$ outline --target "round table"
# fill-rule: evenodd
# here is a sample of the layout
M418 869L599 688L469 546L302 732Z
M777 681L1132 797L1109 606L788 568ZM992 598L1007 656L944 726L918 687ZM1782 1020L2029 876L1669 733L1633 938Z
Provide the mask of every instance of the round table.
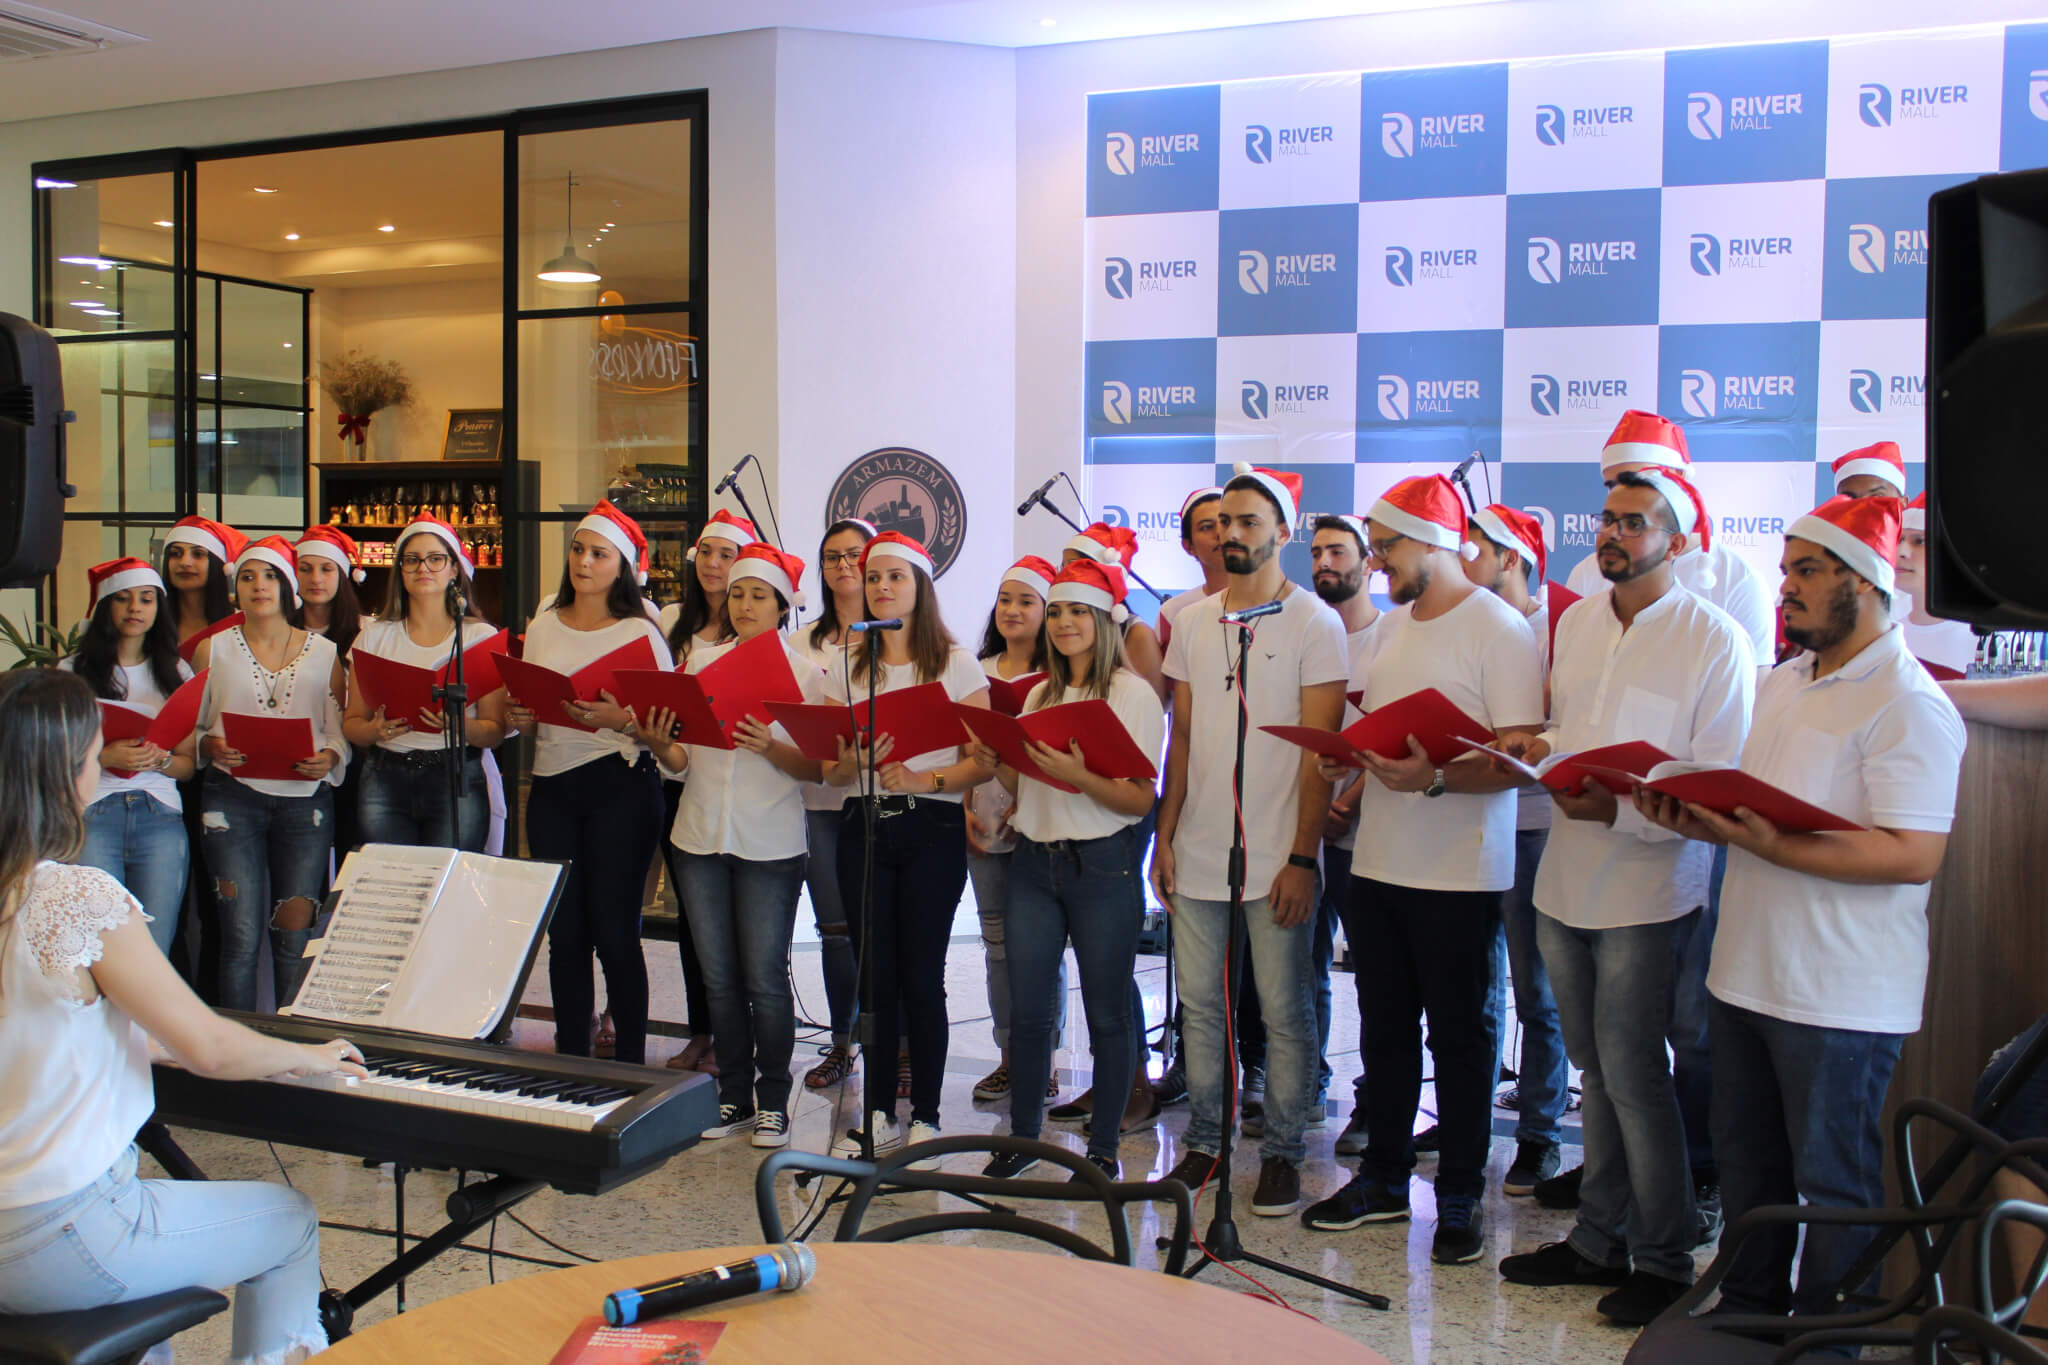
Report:
M1042 1362L1108 1354L1120 1364L1188 1365L1190 1361L1299 1361L1388 1365L1383 1356L1317 1322L1241 1293L1141 1270L1060 1255L922 1243L830 1243L813 1245L819 1268L814 1281L799 1291L737 1299L691 1316L727 1324L709 1357L710 1365L749 1365L814 1360L915 1365L919 1362ZM469 1365L546 1365L582 1319L600 1314L605 1293L745 1258L764 1247L727 1247L638 1257L522 1277L426 1305L366 1328L336 1345L321 1360L338 1365L416 1365L420 1361L459 1360Z

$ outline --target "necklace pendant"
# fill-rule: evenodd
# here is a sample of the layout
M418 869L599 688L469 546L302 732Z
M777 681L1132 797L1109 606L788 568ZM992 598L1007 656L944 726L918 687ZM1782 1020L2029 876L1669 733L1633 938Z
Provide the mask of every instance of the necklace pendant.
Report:
M266 705L271 709L275 710L277 706L277 702L274 698L267 701Z

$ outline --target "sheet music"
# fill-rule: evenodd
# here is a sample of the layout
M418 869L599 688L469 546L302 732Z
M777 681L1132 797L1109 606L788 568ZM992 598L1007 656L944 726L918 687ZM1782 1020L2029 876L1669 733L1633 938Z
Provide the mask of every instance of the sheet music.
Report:
M414 953L456 857L457 850L395 845L369 845L346 858L337 884L342 891L327 932L295 1002L279 1013L400 1028L390 1017L395 986Z

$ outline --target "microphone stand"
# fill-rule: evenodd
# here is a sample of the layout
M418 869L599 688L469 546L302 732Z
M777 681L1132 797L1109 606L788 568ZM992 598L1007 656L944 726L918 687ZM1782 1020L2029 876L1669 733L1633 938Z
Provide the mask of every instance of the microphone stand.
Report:
M450 807L450 825L455 846L460 849L463 843L462 812L467 793L466 758L466 719L467 691L464 673L464 631L469 603L461 585L461 568L457 563L455 577L448 592L454 607L454 626L445 680L432 689L432 694L442 705L444 745Z
M1047 494L1039 494L1033 500L1036 505L1044 507L1071 527L1079 535L1086 529L1075 521L1053 503ZM1126 576L1153 596L1157 602L1162 603L1168 600L1167 595L1152 586L1132 570L1128 568L1124 570Z
M1234 1126L1238 1107L1238 1081L1232 1039L1234 1032L1234 964L1247 937L1245 913L1246 849L1242 814L1233 821L1233 834L1228 863L1228 908L1226 950L1223 959L1223 1005L1226 1021L1224 1066L1226 1077L1224 1116L1225 1135L1210 1182L1215 1187L1212 1220L1200 1245L1203 1254L1181 1273L1191 1279L1210 1265L1241 1261L1353 1299L1384 1312L1390 1308L1389 1298L1329 1279L1244 1249L1233 1216L1233 1197L1230 1186ZM1247 689L1252 627L1249 621L1237 622L1238 654L1234 677L1238 698L1234 764L1231 779L1235 810L1241 813L1249 707Z

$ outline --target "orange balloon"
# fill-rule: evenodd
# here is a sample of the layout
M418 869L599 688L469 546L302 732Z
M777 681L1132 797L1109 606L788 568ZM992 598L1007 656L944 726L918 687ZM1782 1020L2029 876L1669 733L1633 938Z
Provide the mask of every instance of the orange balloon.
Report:
M608 334L616 334L623 329L625 322L624 316L619 314L600 315L599 323L601 332ZM601 306L619 306L625 303L623 295L616 290L606 289L601 291L598 301Z

